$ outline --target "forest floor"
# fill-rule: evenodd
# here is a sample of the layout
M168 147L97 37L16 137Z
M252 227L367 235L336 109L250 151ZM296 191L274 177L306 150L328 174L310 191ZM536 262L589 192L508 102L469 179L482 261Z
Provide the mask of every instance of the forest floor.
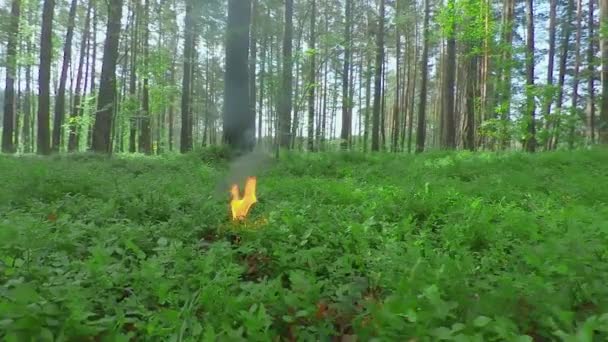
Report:
M30 340L120 341L135 340L182 341L258 341L283 340L390 341L456 340L461 341L606 341L608 337L608 149L544 154L432 153L421 156L342 154L287 154L258 173L258 202L243 223L233 223L228 212L228 194L219 186L230 168L220 152L207 151L184 156L103 158L86 155L46 157L0 157L0 338L5 341Z

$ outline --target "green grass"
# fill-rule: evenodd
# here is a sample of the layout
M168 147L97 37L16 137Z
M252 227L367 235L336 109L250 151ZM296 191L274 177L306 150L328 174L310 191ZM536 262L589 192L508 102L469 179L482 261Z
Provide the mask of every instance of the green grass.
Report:
M7 341L129 341L229 341L312 340L330 341L331 337L357 335L360 341L454 340L459 341L603 341L608 340L608 150L546 153L537 155L507 154L434 153L417 157L388 155L336 154L287 155L258 172L258 202L244 224L229 221L228 194L222 186L229 168L220 154L209 153L155 158L120 157L109 159L86 155L48 158L0 156L0 339Z

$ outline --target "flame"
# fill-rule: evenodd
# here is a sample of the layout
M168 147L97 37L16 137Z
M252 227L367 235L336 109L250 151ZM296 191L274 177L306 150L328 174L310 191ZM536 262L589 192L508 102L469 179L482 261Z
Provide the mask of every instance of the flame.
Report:
M243 220L247 215L252 205L257 202L256 193L256 187L257 181L256 177L248 177L245 184L244 196L242 198L240 197L239 188L237 184L233 184L231 188L231 196L232 198L230 204L232 215L233 220Z

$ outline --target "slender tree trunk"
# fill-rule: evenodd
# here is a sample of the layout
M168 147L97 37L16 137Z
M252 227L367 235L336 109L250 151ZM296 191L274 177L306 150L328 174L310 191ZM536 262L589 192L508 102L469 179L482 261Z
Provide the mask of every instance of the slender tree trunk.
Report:
M581 44L582 26L582 0L577 0L577 8L576 31L575 60L573 76L573 89L571 101L571 115L573 116L569 123L568 145L571 150L574 146L574 141L575 125L579 118L578 101L579 97L578 90L580 79L580 73L581 55L580 51L582 48Z
M560 59L560 68L558 78L558 83L556 105L556 113L555 122L552 131L549 148L553 150L556 149L559 142L559 136L561 127L561 115L563 103L565 79L568 66L567 64L568 58L570 37L571 33L571 26L574 4L574 0L568 0L567 11L565 22L563 24L563 31L561 47L562 49Z
M500 142L500 148L504 150L509 146L511 139L508 130L510 117L512 70L512 47L514 24L514 20L515 0L505 0L504 3L503 26L503 39L502 37L503 51L502 56L503 70L501 74L500 84L501 92L500 111L501 115Z
M312 12L310 16L310 26L309 49L312 51L310 55L308 85L307 84L308 92L308 147L307 145L309 151L314 151L314 128L315 106L315 88L316 74L315 76L316 68L316 54L315 50L316 46L315 36L316 14L317 16L316 5L316 0L311 0L311 8Z
M456 70L456 45L455 38L456 22L454 10L455 4L455 0L449 0L451 3L447 6L452 9L450 11L450 17L452 21L450 33L447 39L446 59L444 62L444 74L442 102L444 122L445 122L444 139L443 137L444 144L443 148L450 149L456 149L456 133L454 97Z
M141 127L139 143L139 147L142 153L148 155L152 154L151 137L151 116L149 102L149 45L149 0L144 0L144 18L143 57L143 67L144 71L143 84L142 112Z
M372 123L372 151L380 151L380 125L381 105L382 85L382 81L384 58L384 18L385 0L380 0L380 7L378 19L379 21L379 27L377 32L376 51L375 87L374 90L373 114Z
M340 137L341 141L340 145L342 150L346 150L348 147L348 142L350 137L352 124L349 110L350 106L349 91L349 75L351 59L352 55L351 54L352 39L351 35L352 31L351 27L352 25L352 0L345 0L345 29L344 33L345 37L344 46L344 62L342 72L342 124Z
M31 137L32 131L31 126L34 120L32 120L32 97L31 84L32 80L31 71L31 65L28 63L25 68L25 83L24 110L23 137L24 153L32 153L32 141ZM28 55L31 53L31 42L28 38L26 45L26 51Z
M97 52L97 28L98 10L96 4L96 0L91 0L93 8L92 42L90 44L92 51L92 56L90 62L90 69L91 67L90 76L91 78L89 87L90 87L90 100L92 108L96 108L99 99L94 96L99 94L96 89L97 88L96 81ZM94 109L90 114L91 119L87 131L87 141L86 146L92 146L93 136L93 130L96 114ZM87 83L87 75L85 78L85 86Z
M601 57L602 67L601 72L602 96L598 132L598 141L602 144L608 144L608 37L602 35L600 39ZM600 0L600 19L601 27L604 27L608 21L608 0Z
M77 4L77 0L72 0L71 3L68 17L68 21L63 54L63 60L58 90L56 95L55 110L55 114L53 123L52 146L53 151L58 152L60 149L63 134L63 124L65 113L65 95L68 69L70 65L72 52L72 42Z
M527 41L526 46L526 91L527 95L526 110L526 118L525 118L527 129L527 136L524 142L525 149L529 152L535 152L536 147L535 112L534 81L534 69L535 65L534 54L535 50L534 43L535 36L534 31L534 25L533 0L526 0Z
M285 0L285 21L283 37L283 59L282 82L282 90L280 93L279 116L279 146L288 149L291 141L291 122L292 100L292 83L293 79L292 72L292 67L293 63L292 58L293 17L293 0Z
M21 0L13 0L11 7L10 24L9 32L6 55L6 78L4 98L4 114L3 121L2 144L2 152L7 153L15 153L15 145L13 139L13 125L15 118L15 91L14 86L17 67L17 41L19 30L19 24L21 5Z
M400 116L401 84L401 67L400 63L401 51L401 34L399 29L399 25L396 25L395 31L396 63L396 71L395 73L396 77L395 92L394 96L395 96L393 109L391 145L391 152L397 152L398 145L399 141L400 122L399 118ZM400 16L399 7L399 2L397 1L395 5L396 9L396 16Z
M76 85L74 91L75 92L74 96L73 107L71 111L70 119L68 143L68 152L75 152L78 147L78 138L80 123L80 113L82 85L82 76L83 78L85 60L87 49L87 38L89 35L90 20L92 4L90 2L87 7L87 11L85 19L85 23L80 45L80 53L77 73L76 78Z
M588 85L587 87L589 95L588 102L588 120L589 140L591 144L595 144L595 75L594 60L595 52L594 45L595 47L594 26L594 4L595 0L589 0L588 21L588 38L587 61Z
M51 153L50 144L50 129L49 125L50 99L50 79L52 56L52 30L55 2L54 0L44 0L40 47L39 84L38 126L37 143L37 154L47 155Z
M109 0L108 5L108 17L106 35L106 40L104 46L104 55L102 63L102 70L100 80L98 102L95 122L93 130L93 136L92 147L93 151L100 153L111 153L111 130L114 111L116 92L116 66L120 36L122 11L122 0Z
M265 80L266 74L267 52L268 39L266 37L263 42L262 51L260 77L259 75L260 83L258 101L259 102L258 107L259 107L258 112L258 137L259 141L262 141L263 125L263 119L264 107L263 103L264 95Z
M250 73L249 80L249 99L250 103L251 117L253 117L254 125L254 137L255 133L256 107L257 102L256 100L257 92L256 88L257 58L258 51L257 53L258 35L259 37L257 23L256 21L257 15L258 0L251 0L252 2L251 6L250 33L250 52L249 69Z
M430 42L429 22L430 12L430 0L425 0L424 20L423 29L424 40L421 61L421 84L420 99L418 111L416 146L416 153L424 152L426 136L426 116L427 94L428 63L428 50Z
M554 66L556 38L556 22L557 0L550 0L549 23L549 44L547 74L547 88L543 106L543 117L545 121L545 129L550 130L552 123L554 120L551 114L551 109L554 97L553 83L554 81ZM551 138L550 136L546 143L545 149L550 148Z
M191 150L193 146L192 137L193 126L191 102L190 96L191 94L193 66L194 44L194 21L193 12L194 0L186 0L186 9L184 29L185 30L184 47L184 60L182 86L181 113L181 124L180 147L180 152L185 153Z

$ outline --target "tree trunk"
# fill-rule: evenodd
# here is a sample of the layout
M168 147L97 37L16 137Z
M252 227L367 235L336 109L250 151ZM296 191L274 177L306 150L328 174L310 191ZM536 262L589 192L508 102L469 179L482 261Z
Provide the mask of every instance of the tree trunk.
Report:
M31 72L31 66L29 63L26 65L25 76L25 83L24 110L23 133L23 137L24 153L32 153L32 136L31 138L32 131L31 126L34 120L32 120L32 98L31 83L32 79ZM28 38L26 45L26 51L28 55L31 53L31 42Z
M229 0L227 33L226 38L226 62L224 99L238 99L238 101L225 101L223 117L223 141L239 152L245 152L253 149L255 142L255 117L250 109L249 90L249 72L248 67L249 35L251 12L251 0Z
M602 64L601 75L602 88L601 105L598 135L598 141L602 144L608 144L608 37L604 36L600 37L601 59ZM608 0L600 0L600 22L602 27L608 22Z
M6 56L6 78L4 98L4 114L3 121L2 144L2 152L7 153L15 153L15 145L13 139L13 135L15 115L15 91L14 86L17 67L17 41L19 30L19 23L21 4L21 0L13 0L11 7L10 22Z
M547 78L547 88L543 106L543 117L545 121L545 129L550 130L552 125L553 117L551 114L551 108L554 97L553 82L555 52L556 38L556 22L557 0L550 0L549 23L549 48L548 55ZM550 136L546 143L546 148L550 148L551 138Z
M588 132L590 144L595 144L595 75L594 60L595 52L594 48L595 44L594 29L594 4L595 0L589 0L588 21L588 38L587 61L588 85L587 87L589 95L588 104Z
M308 147L307 145L309 151L314 151L314 134L315 100L315 89L316 53L315 49L316 47L315 36L316 14L317 16L316 7L316 0L311 0L311 7L312 12L310 22L310 26L309 49L311 50L310 57L308 84L307 86L308 90Z
M181 124L180 147L180 152L185 153L191 150L193 146L192 137L193 126L191 102L190 95L191 95L192 79L192 70L194 50L194 35L195 35L193 7L196 0L186 0L186 9L184 29L185 30L184 47L184 60L182 86L181 111Z
M70 65L72 52L72 42L77 4L78 0L72 0L70 7L63 55L63 60L58 90L56 95L55 110L55 114L53 123L52 142L52 147L53 151L58 152L60 149L61 143L63 136L63 125L65 113L65 95L68 69Z
M87 48L87 38L89 35L90 29L90 20L92 5L90 2L87 7L87 11L85 19L84 29L82 35L80 47L80 53L76 81L73 107L71 111L69 128L68 145L68 152L73 152L77 151L78 145L78 139L80 124L80 113L82 85L82 81L83 73L85 72L84 67Z
M285 19L283 39L283 59L282 82L282 90L280 93L279 116L279 123L278 138L279 146L285 148L289 148L291 139L291 122L292 100L292 63L293 65L292 56L293 19L293 0L285 0Z
M580 51L582 48L581 44L582 26L582 0L577 0L577 8L576 31L575 60L573 76L573 83L572 87L573 89L571 101L571 115L573 116L569 122L568 127L569 125L568 145L571 150L574 146L574 141L575 125L579 118L578 101L579 95L578 90L580 79L580 72L581 56Z
M108 5L108 17L104 50L100 80L97 110L93 131L92 150L99 153L111 153L111 130L114 111L116 92L116 75L115 75L121 27L122 7L122 0L109 0Z
M250 65L249 69L250 73L249 80L249 97L251 114L250 114L253 119L254 123L254 138L255 136L256 105L257 103L256 98L257 94L256 85L256 75L257 59L258 29L256 19L257 16L258 0L252 0L251 8L250 31Z
M421 84L420 99L418 111L416 146L416 153L424 152L426 136L426 116L427 94L428 63L428 52L430 41L429 23L430 11L430 0L425 0L423 32L424 38L420 69L421 75Z
M526 138L524 142L524 148L529 152L535 152L536 147L535 126L535 108L534 85L534 69L535 65L534 54L534 38L535 40L534 27L533 0L526 0L526 19L527 23L526 56L526 91L527 95L525 123L527 127Z
M382 85L382 81L384 58L384 19L385 0L380 0L380 7L378 19L379 23L379 27L377 28L376 53L375 85L374 90L373 110L372 127L372 144L371 151L380 151L380 125L381 105Z
M340 145L342 150L346 150L348 147L348 142L350 137L352 124L351 120L349 107L351 107L349 95L349 83L350 75L349 75L351 59L352 33L352 0L345 0L345 28L344 35L345 33L344 48L344 60L342 72L342 124L340 137L341 141Z
M399 28L399 24L397 24L395 30L396 64L396 72L395 70L396 79L394 99L392 124L391 149L392 152L397 152L398 145L399 141L400 123L400 111L401 89L401 67L400 63L401 51L401 34ZM395 4L396 17L399 17L399 3L398 0Z
M512 70L512 46L514 26L514 18L515 0L504 0L503 26L502 39L503 49L502 57L503 69L500 80L500 100L500 117L501 121L500 134L500 146L503 150L507 148L510 143L511 138L508 131L510 117Z
M571 25L574 2L573 0L568 0L566 19L563 24L563 31L561 47L562 49L560 59L560 68L558 78L558 82L556 106L556 111L555 122L552 129L552 133L550 139L549 149L555 150L559 142L559 134L561 123L561 114L563 103L565 79L568 67L567 63L568 59L570 37L571 31Z
M149 0L144 0L144 26L143 49L143 87L142 110L141 128L140 133L139 145L140 151L147 155L152 154L151 137L151 115L149 105L149 42Z
M39 96L38 117L37 154L47 155L51 153L50 144L50 129L49 125L50 99L50 77L52 57L52 30L55 2L54 0L44 0L40 47L39 82Z
M449 16L451 21L450 33L447 39L446 59L443 64L444 66L444 74L442 103L445 128L442 134L444 135L443 140L444 144L443 148L450 149L456 149L456 127L455 122L454 99L456 68L456 45L455 38L456 22L454 10L455 4L455 0L449 0L451 2L448 6L451 12Z

